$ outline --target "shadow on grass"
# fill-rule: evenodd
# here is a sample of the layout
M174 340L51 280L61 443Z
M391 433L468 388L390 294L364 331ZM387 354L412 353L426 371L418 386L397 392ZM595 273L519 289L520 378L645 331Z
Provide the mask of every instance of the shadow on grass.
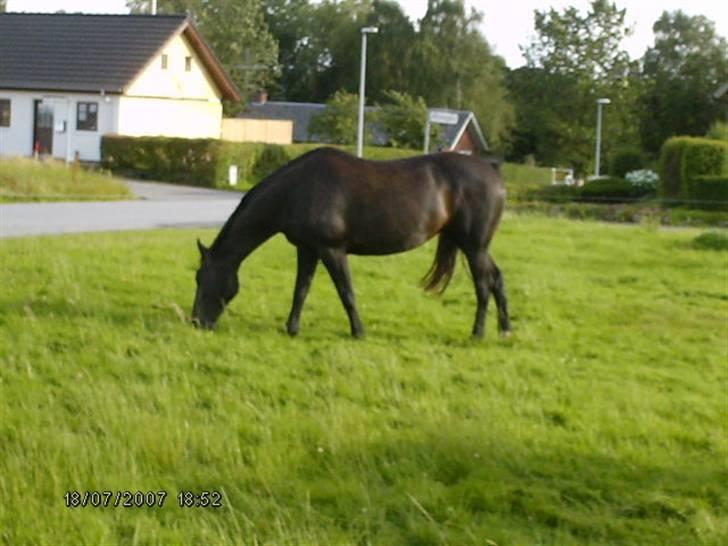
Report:
M389 431L380 440L329 449L323 439L312 443L305 456L290 461L287 470L266 483L266 493L275 506L307 507L308 517L338 530L364 544L377 543L409 545L482 544L672 544L719 543L720 526L700 528L695 522L707 516L708 521L725 517L726 493L719 485L725 478L725 471L714 456L715 465L693 465L680 462L665 464L605 454L606 446L580 451L570 446L547 445L527 446L492 436L487 438L456 426ZM233 504L245 503L242 497Z

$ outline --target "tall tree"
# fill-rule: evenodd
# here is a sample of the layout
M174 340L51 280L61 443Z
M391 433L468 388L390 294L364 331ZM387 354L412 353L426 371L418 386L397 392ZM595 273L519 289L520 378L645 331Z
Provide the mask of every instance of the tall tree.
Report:
M528 71L521 71L511 77L512 91L517 102L519 134L516 139L519 154L533 153L540 162L570 166L583 173L587 171L593 159L595 132L596 98L608 97L612 102L605 112L603 138L605 157L615 145L638 144L638 136L633 121L634 98L637 88L631 75L636 69L620 42L632 32L625 24L626 11L605 0L593 0L588 11L584 15L572 6L560 12L552 8L547 11L536 11L534 21L536 36L527 46L521 48L526 58ZM522 81L525 74L535 79L531 82Z
M211 46L226 70L240 90L243 97L242 105L225 105L228 115L240 109L252 94L268 85L277 76L277 45L266 24L259 0L158 0L158 13L186 13L194 22ZM133 13L150 13L149 0L127 0L127 5Z
M513 123L513 108L507 97L504 82L505 62L491 52L490 47L478 28L483 16L474 9L467 13L463 0L428 0L428 11L420 22L420 30L416 38L411 57L413 73L410 89L413 94L422 96L429 105L474 110L485 131L487 139L492 146L500 148L504 145Z
M654 154L658 152L663 142L672 135L703 135L714 122L728 111L728 97L715 98L715 93L720 86L728 82L728 46L725 38L717 35L713 22L703 16L690 16L679 11L671 13L664 12L653 26L655 37L654 45L646 51L643 60L643 71L646 89L641 100L640 133L646 149Z
M0 13L4 13L6 10L6 0L0 0Z

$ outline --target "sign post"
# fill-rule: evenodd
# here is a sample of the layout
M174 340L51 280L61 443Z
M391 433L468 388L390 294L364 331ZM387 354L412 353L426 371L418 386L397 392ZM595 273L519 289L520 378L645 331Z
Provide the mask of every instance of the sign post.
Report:
M436 123L444 125L454 125L458 123L459 117L457 113L449 111L439 110L429 110L427 116L424 139L424 152L425 154L429 153L430 142L430 135L431 123Z

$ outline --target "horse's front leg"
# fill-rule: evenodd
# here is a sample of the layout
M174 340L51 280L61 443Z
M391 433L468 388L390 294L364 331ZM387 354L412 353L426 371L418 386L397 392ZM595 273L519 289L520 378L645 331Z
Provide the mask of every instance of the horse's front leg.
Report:
M299 320L302 309L313 279L318 261L318 257L315 251L305 246L297 246L297 273L292 306L289 317L286 324L288 334L292 336L297 336L299 329Z
M331 248L324 248L319 251L320 257L328 271L335 285L340 298L349 318L351 329L351 333L353 337L360 338L364 336L364 329L357 312L354 293L353 291L347 256L343 250Z

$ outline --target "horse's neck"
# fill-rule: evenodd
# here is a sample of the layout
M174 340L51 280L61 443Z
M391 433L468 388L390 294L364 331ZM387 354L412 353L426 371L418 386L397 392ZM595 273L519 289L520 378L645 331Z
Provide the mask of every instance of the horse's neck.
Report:
M277 215L275 210L270 210L271 199L267 199L261 195L249 195L245 200L245 204L236 210L217 238L212 249L213 255L217 260L226 262L232 267L237 269L245 258L279 230L275 222Z

